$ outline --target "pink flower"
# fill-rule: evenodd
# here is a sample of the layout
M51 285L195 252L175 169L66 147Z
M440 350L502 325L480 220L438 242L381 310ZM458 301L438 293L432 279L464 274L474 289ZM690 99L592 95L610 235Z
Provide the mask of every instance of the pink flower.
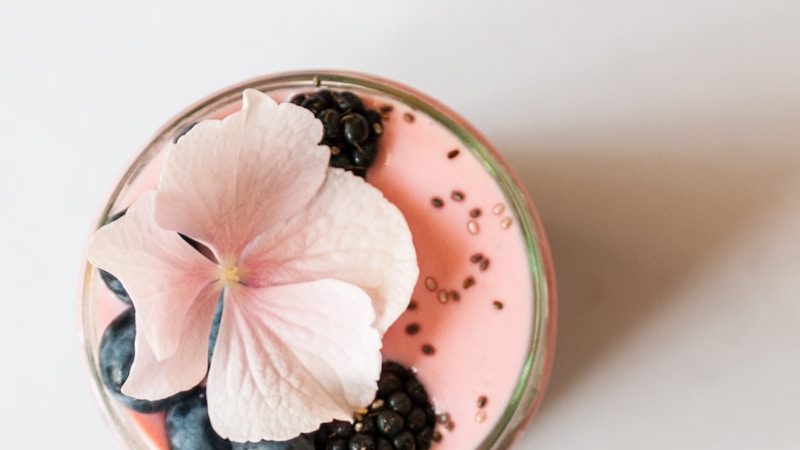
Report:
M220 436L239 442L289 439L333 419L350 420L353 412L372 401L381 369L381 336L406 308L419 272L410 232L402 214L379 191L351 173L328 167L329 148L319 145L323 126L309 111L288 103L278 105L262 92L246 90L242 110L223 119L202 121L170 148L158 190L146 193L131 206L124 217L96 231L88 250L91 263L118 276L132 299L136 310L135 360L122 391L129 396L151 400L163 398L206 381L210 421ZM221 326L209 367L207 347L215 306L221 293L224 299ZM184 234L207 246L213 253L214 261L194 249L177 234Z

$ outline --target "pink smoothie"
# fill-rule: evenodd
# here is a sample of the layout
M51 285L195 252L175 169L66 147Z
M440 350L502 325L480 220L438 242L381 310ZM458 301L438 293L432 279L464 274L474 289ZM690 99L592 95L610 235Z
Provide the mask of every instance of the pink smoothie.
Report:
M533 316L531 271L522 234L497 183L457 137L431 118L391 99L360 94L371 108L392 107L386 115L378 160L369 170L367 179L403 212L411 228L420 266L420 276L413 295L412 305L391 328L384 338L383 357L414 368L431 396L437 413L449 415L451 423L436 425L443 438L433 447L440 450L476 449L496 424L506 407L519 380L529 350ZM125 411L152 449L167 449L162 414L143 414ZM120 196L117 210L126 207L144 191L156 187L163 158L163 151L145 167L143 172ZM98 304L97 326L98 334L124 307L95 275L90 289ZM278 100L285 100L292 92L270 92Z

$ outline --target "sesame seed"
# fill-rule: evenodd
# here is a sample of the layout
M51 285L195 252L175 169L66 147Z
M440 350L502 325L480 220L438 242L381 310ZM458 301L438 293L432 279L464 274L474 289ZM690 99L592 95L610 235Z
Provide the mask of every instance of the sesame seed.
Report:
M403 115L404 120L409 123L413 123L415 120L415 116L412 114L408 112L405 112Z
M414 335L418 333L419 332L421 328L419 324L417 323L412 323L407 325L405 329L406 333L410 335Z
M448 159L453 159L457 157L459 155L460 151L458 149L454 149L450 151L449 151L447 155Z
M487 414L485 410L481 410L476 413L475 417L475 421L479 423L481 423L485 421L487 417Z
M500 301L499 300L495 300L494 302L493 300L493 305L497 310L501 310L504 308L504 304Z
M502 203L497 203L493 208L493 210L492 210L495 215L499 215L503 213L505 210L505 205Z
M374 122L376 123L373 123L373 130L375 133L375 134L379 135L383 133L383 129L382 125L378 122Z
M477 222L473 220L471 220L467 222L467 228L470 233L474 235L478 234L479 232L479 226Z
M477 218L481 216L482 212L480 208L474 208L469 212L469 216L473 218Z
M441 432L437 431L434 431L433 434L432 439L433 441L438 443L439 442L442 440L442 436Z
M438 301L443 304L448 302L449 298L448 295L448 291L444 289L440 289L437 293Z
M460 202L464 200L465 196L465 195L462 191L454 190L453 190L451 194L451 198L455 201Z
M455 423L451 420L452 421L448 421L445 425L445 428L449 431L453 431L455 427Z
M455 290L450 290L449 293L449 299L455 302L459 301L461 298L460 294Z
M478 408L484 408L488 402L488 398L484 395L480 395L477 400L477 404Z
M433 197L431 200L431 204L436 208L440 208L444 206L444 201L439 197Z
M418 305L416 301L415 300L411 300L408 305L407 310L412 311L417 309L418 307Z
M381 105L379 111L383 114L387 114L393 111L394 107L391 105L387 105L389 104L385 105Z
M435 349L432 345L428 344L424 344L422 347L422 352L427 355L432 355L434 354L436 350Z
M451 418L449 414L450 413L441 413L436 416L438 424L439 423L444 424L446 423L451 422Z
M464 289L468 289L477 283L475 279L474 276L468 276L463 282L463 287Z
M354 426L354 430L357 432L361 432L364 428L364 424L360 422L357 422Z
M438 285L438 284L435 279L431 277L427 277L425 280L425 284L427 289L431 291L435 291L437 289Z
M330 149L330 153L335 156L340 154L341 151L339 147L335 146L331 146Z
M508 229L512 224L513 223L513 219L511 217L507 217L503 219L501 223L501 227L504 229Z
M482 261L484 259L484 255L480 253L475 253L477 254L473 254L470 258L470 262L474 263L478 263Z
M358 410L357 409L357 414L363 416L367 415L369 411L368 410L368 409L363 407Z
M479 267L481 271L483 271L487 270L490 264L490 260L487 258L480 261Z

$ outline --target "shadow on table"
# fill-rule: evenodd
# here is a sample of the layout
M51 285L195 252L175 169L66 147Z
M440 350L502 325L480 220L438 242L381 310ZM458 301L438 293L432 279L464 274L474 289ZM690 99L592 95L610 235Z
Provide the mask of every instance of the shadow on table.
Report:
M552 247L555 262L560 305L557 354L550 386L540 414L545 416L581 379L601 364L638 327L646 327L668 304L682 301L678 292L683 285L714 270L715 263L724 259L727 245L746 236L749 228L757 225L759 217L783 203L782 193L800 172L800 154L780 130L792 124L774 124L754 130L737 130L729 123L688 123L654 129L596 131L580 130L545 136L514 135L494 139L530 191L543 218Z

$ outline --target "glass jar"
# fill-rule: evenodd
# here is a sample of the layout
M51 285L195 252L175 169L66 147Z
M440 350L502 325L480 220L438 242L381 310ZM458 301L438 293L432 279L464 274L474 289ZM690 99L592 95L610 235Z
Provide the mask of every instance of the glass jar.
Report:
M498 420L478 448L482 450L508 449L537 410L542 399L553 357L556 325L556 308L555 283L549 249L541 223L531 201L509 167L487 141L463 119L436 101L401 84L374 76L340 71L302 71L259 77L225 89L206 98L188 108L167 122L154 136L134 160L120 180L104 207L96 226L100 227L110 214L126 206L140 194L142 177L152 176L146 169L164 156L166 144L195 122L209 118L220 118L239 109L242 89L253 88L268 93L291 90L310 89L320 86L388 97L428 116L457 137L463 147L475 156L501 189L507 200L508 210L521 230L529 264L532 283L532 321L528 352L510 398ZM107 419L124 445L131 449L146 450L153 448L153 438L142 431L141 424L135 425L131 415L108 394L102 382L98 362L98 346L105 327L114 313L114 307L98 301L98 290L102 284L96 270L86 261L79 307L80 335L94 390Z

